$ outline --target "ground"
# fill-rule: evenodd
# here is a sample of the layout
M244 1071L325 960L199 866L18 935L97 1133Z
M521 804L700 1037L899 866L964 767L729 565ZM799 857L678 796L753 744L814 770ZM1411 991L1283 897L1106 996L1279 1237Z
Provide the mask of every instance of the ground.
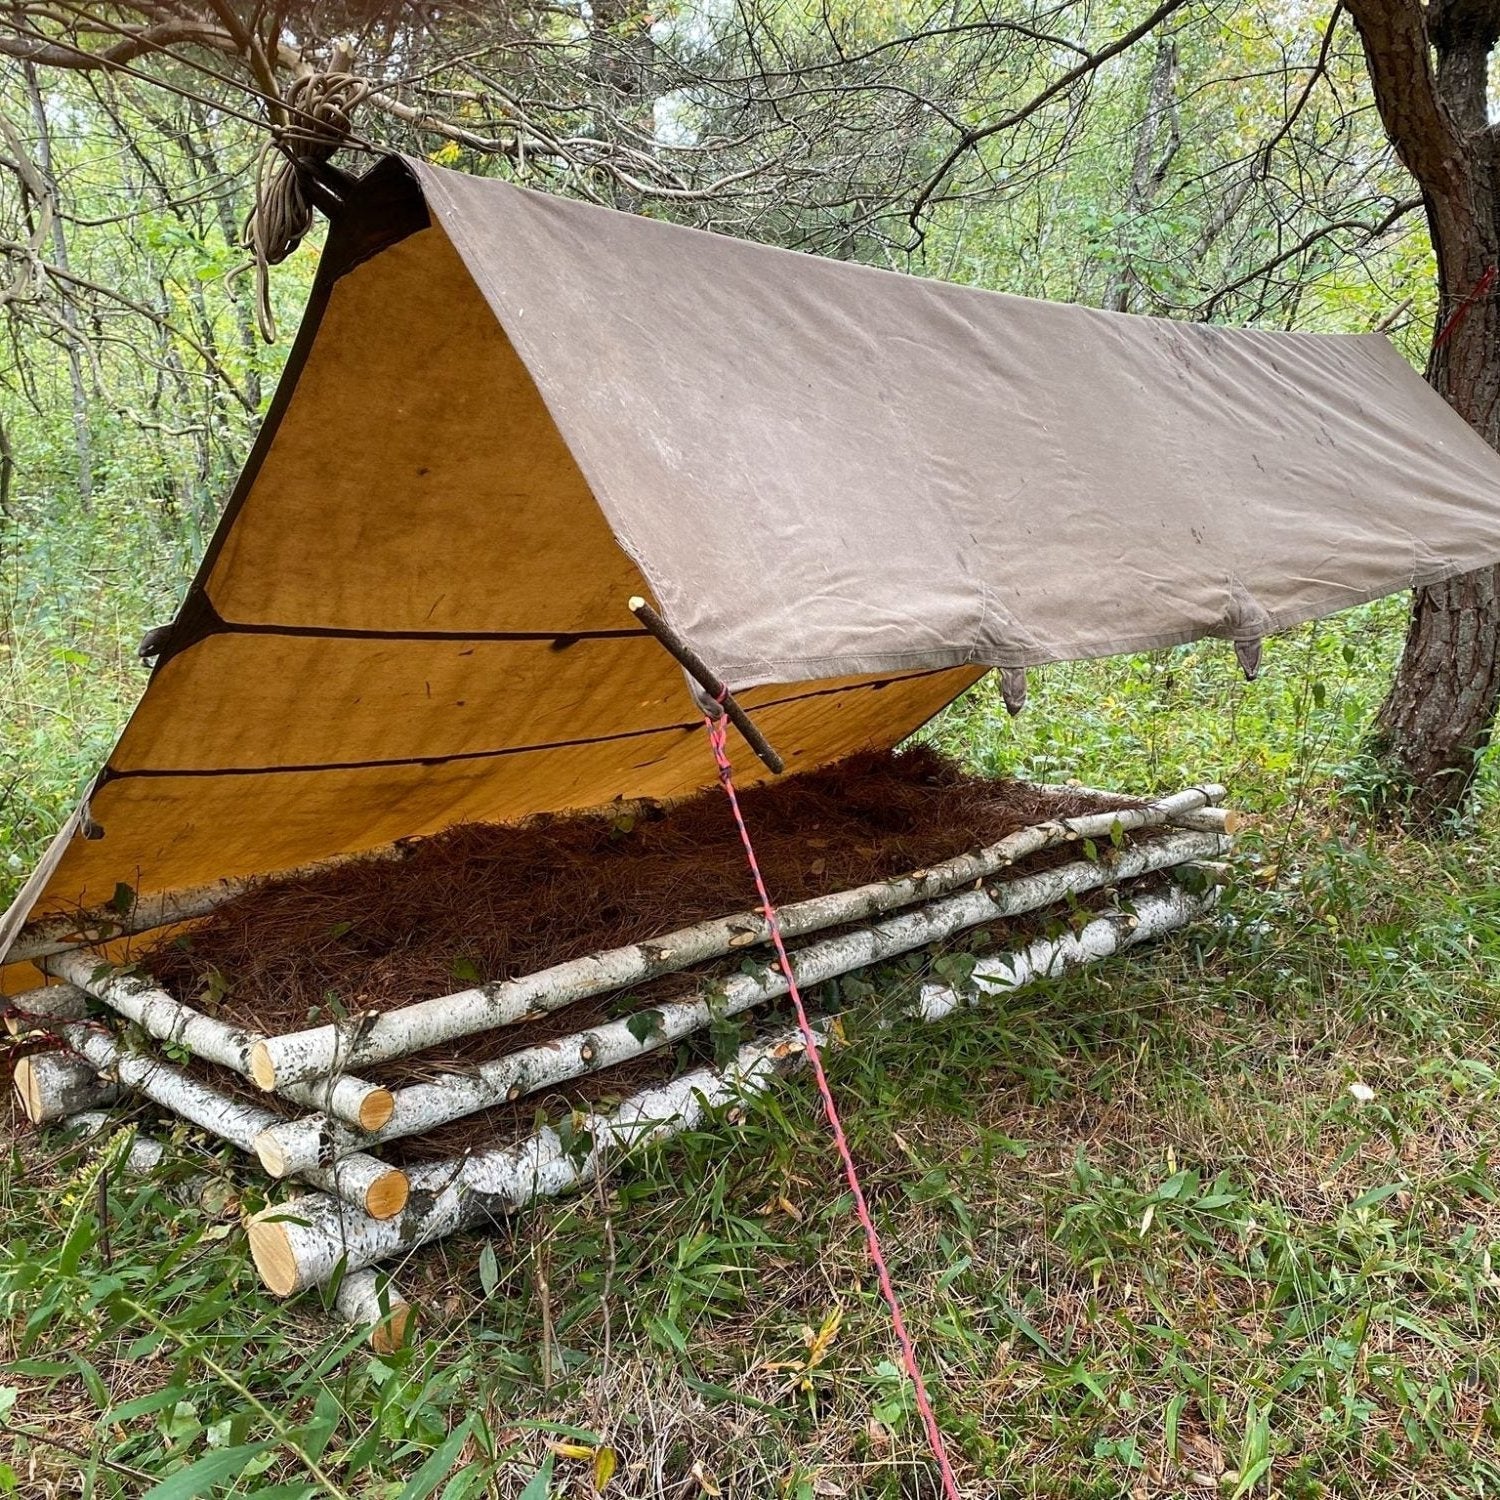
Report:
M932 731L981 766L1144 791L1215 777L1260 814L1220 919L1173 941L918 1032L854 1023L832 1078L966 1495L1482 1496L1500 1491L1500 1207L1496 1197L1500 818L1487 809L1436 839L1364 824L1357 744L1401 631L1399 600L1272 644L1263 682L1239 684L1226 645L1039 673L1017 725L983 689ZM606 1495L927 1496L937 1493L855 1224L807 1080L791 1080L746 1119L680 1140L596 1193L411 1256L400 1283L423 1306L422 1334L408 1352L377 1358L306 1299L281 1307L260 1294L237 1224L252 1187L213 1215L177 1202L201 1146L171 1181L134 1183L11 1125L0 1195L7 1235L0 1261L0 1485L21 1495L418 1497ZM912 973L889 970L864 1008L898 999Z

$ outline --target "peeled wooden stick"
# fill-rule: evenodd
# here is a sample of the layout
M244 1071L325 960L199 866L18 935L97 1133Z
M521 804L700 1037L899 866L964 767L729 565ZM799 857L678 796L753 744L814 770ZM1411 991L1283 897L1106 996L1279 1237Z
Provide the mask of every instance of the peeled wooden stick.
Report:
M96 955L81 950L52 956L44 961L44 969L140 1026L154 1038L183 1046L195 1056L249 1077L251 1051L262 1039L259 1033L205 1015L179 1002L142 975L101 965ZM389 1119L394 1104L389 1089L347 1075L329 1080L288 1084L277 1092L307 1108L324 1110L361 1129L375 1130Z
M63 1023L59 1029L70 1048L100 1073L141 1094L193 1124L225 1140L248 1155L254 1155L254 1138L278 1119L270 1111L226 1096L179 1068L126 1049L106 1029L83 1023ZM355 1154L328 1168L316 1167L301 1174L304 1181L347 1200L350 1205L379 1220L399 1213L408 1200L408 1176L369 1155Z
M706 992L497 1058L474 1068L394 1090L395 1108L388 1124L372 1135L360 1135L321 1114L276 1122L256 1140L257 1155L271 1176L288 1176L384 1140L422 1133L464 1115L639 1057L707 1027L717 1017L738 1014L787 992L786 980L776 963L767 960L711 983ZM805 945L791 955L799 983L805 987L940 940L961 930L1041 908L1093 889L1220 853L1224 840L1213 834L1175 832L1113 851L1108 859L1081 861L950 896L886 918L869 926Z
M85 1061L67 1052L47 1051L29 1054L17 1060L13 1068L13 1088L19 1104L28 1121L38 1127L114 1102L120 1092L118 1086L101 1078L96 1070Z
M697 653L643 597L632 596L627 606L643 626L697 683L713 704L712 717L717 720L721 714L727 716L763 764L774 774L782 774L784 763L726 685Z
M590 1113L574 1124L572 1144L587 1143L585 1151L570 1155L557 1131L548 1127L513 1147L420 1166L412 1172L413 1200L403 1215L379 1223L324 1195L305 1195L261 1211L247 1226L252 1255L265 1285L277 1297L326 1282L342 1264L346 1274L470 1225L491 1221L541 1198L559 1196L591 1180L631 1150L696 1127L714 1107L746 1101L767 1088L778 1073L798 1066L806 1059L800 1036L794 1029L748 1043L725 1069L701 1068L667 1084L632 1096L610 1114ZM1029 945L1024 951L1032 978L1082 964L1185 924L1210 901L1173 888L1134 900L1134 925L1119 913L1099 918L1078 933ZM962 1003L953 990L954 1003L944 1009L936 998L913 1009L917 1019L934 1019ZM834 1017L812 1023L821 1045ZM1109 942L1103 942L1093 929L1108 928Z
M703 922L645 942L590 955L512 980L495 982L374 1015L264 1039L251 1048L250 1075L261 1088L283 1091L287 1084L422 1051L462 1037L556 1010L580 999L628 987L769 940L764 914L751 910ZM1052 846L1086 839L1107 840L1115 832L1173 824L1177 817L1205 806L1224 793L1222 787L1211 785L1184 791L1146 805L1024 828L990 846L896 878L791 904L779 912L786 938L867 919L991 877L1017 861Z

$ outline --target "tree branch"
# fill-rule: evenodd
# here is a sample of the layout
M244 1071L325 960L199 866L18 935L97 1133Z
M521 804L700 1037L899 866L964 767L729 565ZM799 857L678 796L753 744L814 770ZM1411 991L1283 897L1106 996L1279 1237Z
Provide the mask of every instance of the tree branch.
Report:
M1060 75L1025 104L992 123L966 131L919 191L908 214L908 222L920 239L922 233L920 220L928 205L959 160L980 143L1021 123L1073 84L1097 71L1103 64L1138 42L1185 4L1187 0L1164 0L1139 24L1098 51L1087 55L1071 69Z

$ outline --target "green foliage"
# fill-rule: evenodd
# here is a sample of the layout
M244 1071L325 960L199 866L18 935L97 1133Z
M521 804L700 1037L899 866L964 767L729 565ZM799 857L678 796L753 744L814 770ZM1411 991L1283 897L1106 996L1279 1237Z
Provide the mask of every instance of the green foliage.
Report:
M1213 777L1262 815L1220 923L918 1032L882 1029L928 972L916 958L832 985L852 1016L831 1072L960 1472L974 1493L1478 1496L1500 1487L1496 1152L1500 1075L1493 977L1500 964L1499 825L1484 811L1441 846L1368 832L1355 818L1371 788L1361 740L1398 650L1404 609L1392 600L1268 644L1262 680L1245 685L1222 643L1034 672L1027 712L1014 722L984 682L925 732L984 771L1153 791ZM96 1497L251 1494L270 1499L579 1494L907 1495L920 1488L921 1435L813 1098L790 1084L735 1127L721 1121L649 1156L606 1188L408 1259L397 1274L425 1315L416 1347L381 1358L328 1322L314 1297L281 1307L259 1291L237 1217L182 1206L180 1188L207 1167L244 1209L260 1200L184 1132L180 1163L146 1184L120 1175L121 1142L100 1158L46 1139L12 1141L0 1170L0 1495L75 1484ZM50 81L49 108L75 271L158 314L98 297L80 445L65 340L44 320L21 318L0 368L0 414L17 463L0 543L0 898L8 899L107 752L143 681L135 642L173 611L236 472L284 352L255 344L234 239L250 142L238 124L96 79ZM1040 112L1024 132L986 143L963 192L937 204L915 260L894 249L891 218L856 224L846 205L866 195L858 113L824 136L806 95L777 124L802 169L844 173L823 211L793 204L742 227L777 240L1009 290L1099 303L1121 287L1137 310L1362 331L1406 303L1412 354L1431 318L1430 256L1418 232L1327 234L1269 273L1267 260L1333 221L1373 222L1407 188L1380 139L1347 23L1336 30L1329 75L1286 136L1277 135L1322 38L1323 10L1187 9L1176 23L1178 142L1159 192L1127 193L1151 90L1151 48L1131 52L1095 77L1084 108ZM754 9L762 53L786 64L893 41L916 21L910 6ZM1052 76L1047 51L994 47L964 82L986 111ZM680 126L733 137L734 109L704 91L673 101ZM292 324L315 256L309 247L274 274L279 321ZM666 17L706 51L729 42L732 9ZM1111 3L1068 18L1094 44L1139 16ZM940 81L951 38L906 53L916 86ZM913 125L904 168L935 165L936 135ZM932 967L962 985L974 959L957 948ZM585 1157L587 1133L563 1120L567 1148ZM736 1043L738 1022L720 1018L714 1044ZM445 161L496 170L445 146Z

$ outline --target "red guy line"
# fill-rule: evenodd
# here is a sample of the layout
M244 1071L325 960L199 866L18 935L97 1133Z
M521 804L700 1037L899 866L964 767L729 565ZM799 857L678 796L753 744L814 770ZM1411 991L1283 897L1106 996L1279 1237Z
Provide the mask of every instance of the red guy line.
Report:
M823 1065L820 1050L803 1001L784 942L778 914L770 898L737 797L726 747L728 720L722 711L718 718L704 717L718 770L746 854L781 971L786 978L805 1052L815 1077L822 1104L866 1240L867 1250L889 1311L907 1375L911 1379L928 1442L938 1467L946 1500L962 1500L947 1455L944 1440L929 1399L916 1354L884 1256L879 1235L865 1197Z

